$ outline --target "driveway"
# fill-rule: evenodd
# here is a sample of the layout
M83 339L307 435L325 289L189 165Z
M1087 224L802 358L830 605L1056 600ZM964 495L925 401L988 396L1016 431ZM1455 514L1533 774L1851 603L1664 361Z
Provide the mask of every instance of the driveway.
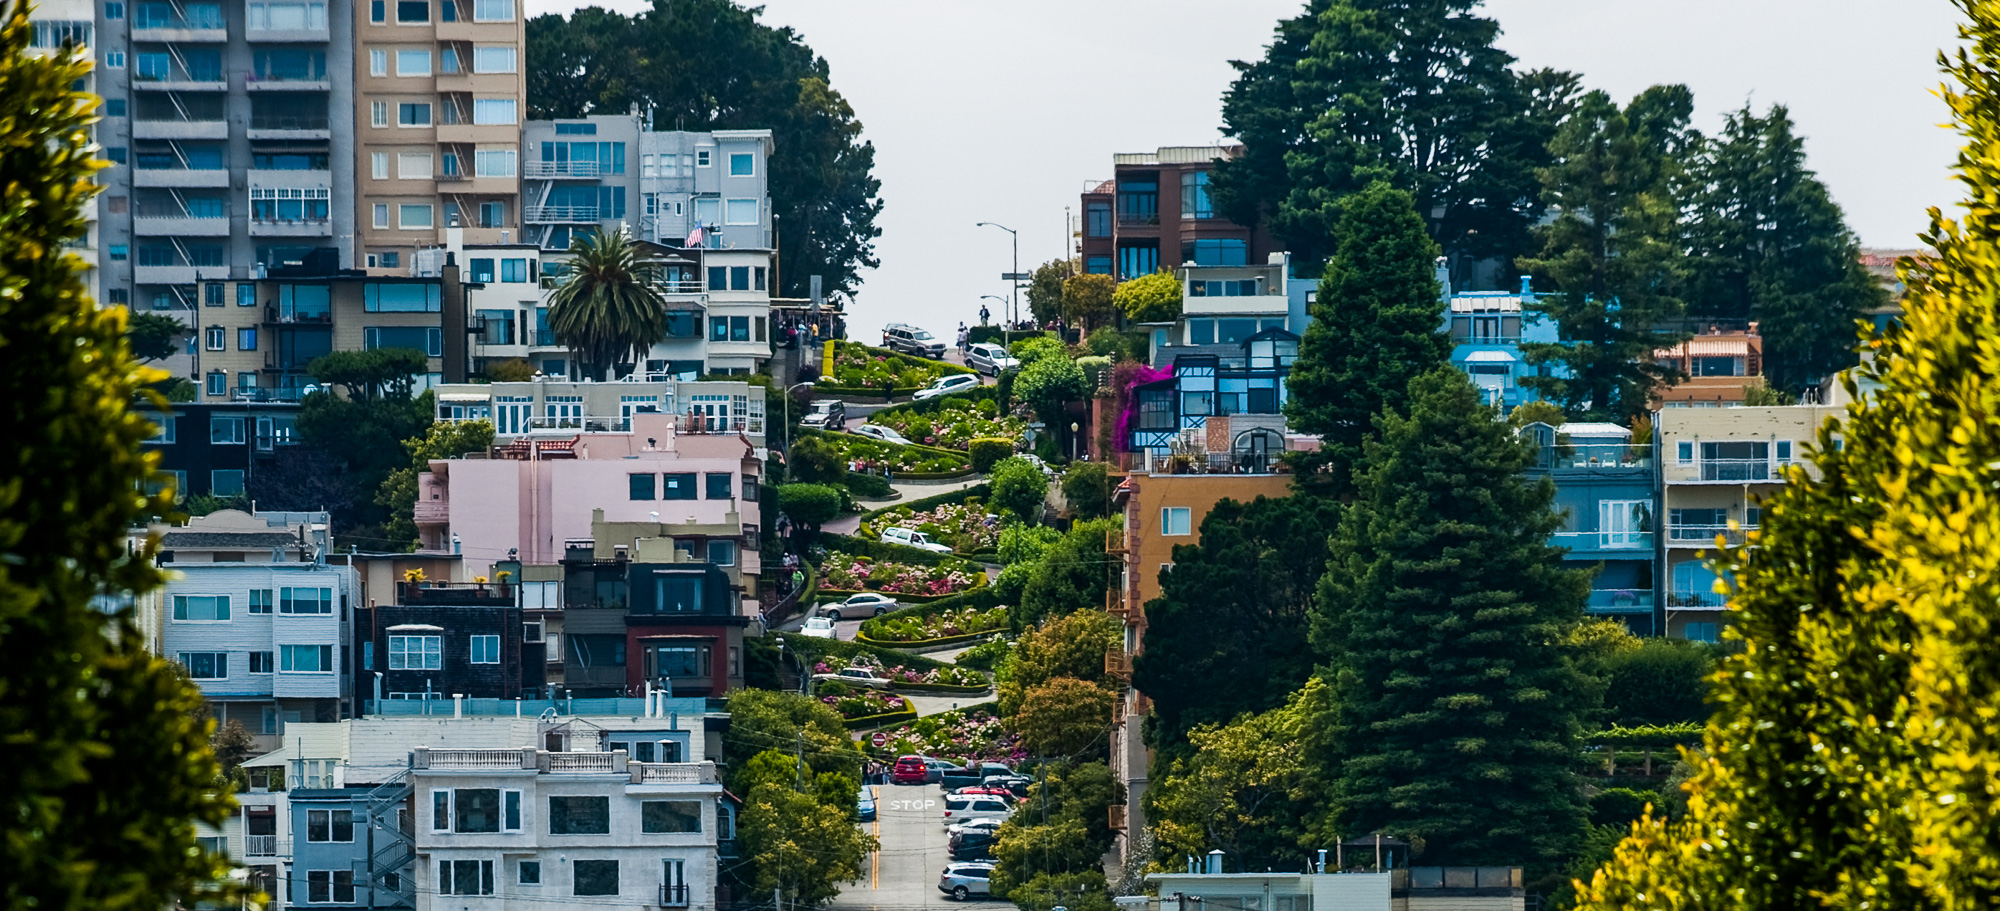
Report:
M872 785L878 808L877 821L860 824L880 840L881 849L864 861L862 879L843 887L841 894L827 907L841 911L911 911L915 909L959 907L936 890L938 878L948 860L947 834L941 823L941 789L935 784L919 786L897 785Z

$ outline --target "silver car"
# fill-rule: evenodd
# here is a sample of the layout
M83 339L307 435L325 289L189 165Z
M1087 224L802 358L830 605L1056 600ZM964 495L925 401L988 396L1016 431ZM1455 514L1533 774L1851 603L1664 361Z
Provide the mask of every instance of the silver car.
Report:
M969 346L965 359L966 365L980 373L996 376L1002 371L1019 366L1019 361L1010 355L1005 346L994 343L980 343Z
M990 897L990 881L994 867L990 862L949 863L940 875L939 886L940 892L956 900L965 901L973 896Z

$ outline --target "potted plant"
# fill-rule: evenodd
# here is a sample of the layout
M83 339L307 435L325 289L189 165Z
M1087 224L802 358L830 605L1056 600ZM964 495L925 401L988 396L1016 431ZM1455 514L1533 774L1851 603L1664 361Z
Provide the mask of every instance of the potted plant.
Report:
M421 568L415 568L404 571L403 576L406 592L406 598L412 601L417 600L416 591L425 581L425 571Z
M510 584L512 575L511 571L502 570L497 573L495 578L500 592L503 595L510 591Z

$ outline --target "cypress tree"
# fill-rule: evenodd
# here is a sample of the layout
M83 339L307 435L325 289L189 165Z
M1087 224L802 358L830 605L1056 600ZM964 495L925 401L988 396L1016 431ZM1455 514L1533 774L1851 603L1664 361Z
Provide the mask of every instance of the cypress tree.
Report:
M1537 389L1572 415L1624 419L1647 411L1654 386L1675 379L1675 370L1654 360L1654 351L1675 345L1686 334L1677 330L1685 305L1675 296L1685 262L1678 235L1678 158L1692 138L1687 125L1693 98L1684 86L1653 86L1621 110L1603 91L1585 95L1549 147L1557 161L1542 172L1544 201L1561 213L1541 232L1542 255L1518 264L1555 285L1556 293L1539 297L1537 309L1558 326L1561 342L1522 344L1528 363L1560 365L1564 370L1522 378L1522 385Z
M1312 640L1335 670L1336 705L1331 718L1332 830L1349 836L1377 832L1422 840L1424 864L1514 864L1547 867L1562 859L1585 822L1575 767L1583 718L1595 708L1595 683L1580 672L1563 643L1566 631L1581 619L1589 572L1563 568L1561 551L1546 542L1561 520L1551 509L1552 483L1521 479L1531 452L1460 370L1442 366L1412 381L1408 409L1380 417L1380 439L1367 445L1367 462L1357 473L1357 496L1341 517L1313 623Z
M1443 328L1441 290L1434 276L1437 247L1428 237L1409 194L1378 180L1343 202L1334 257L1327 265L1288 385L1287 417L1296 429L1320 435L1325 443L1316 461L1331 468L1330 483L1335 495L1349 490L1351 472L1377 413L1402 407L1410 379L1448 358L1451 344Z
M1974 21L1961 29L1962 49L1940 60L1961 85L1943 92L1966 141L1956 167L1969 197L1962 222L1932 209L1928 241L1937 258L1901 274L1908 285L1901 331L1870 343L1874 358L1861 370L1882 384L1867 401L1819 428L1812 472L1793 468L1789 485L1764 503L1762 526L1716 561L1734 577L1728 637L1742 643L1711 678L1714 712L1704 733L1707 750L1687 786L1689 815L1676 823L1642 819L1582 893L1581 907L1591 909L1990 908L2000 904L1999 730L1992 715L2000 694L2000 442L2000 219L1990 202L2000 196L2000 13L1989 4L1962 4Z

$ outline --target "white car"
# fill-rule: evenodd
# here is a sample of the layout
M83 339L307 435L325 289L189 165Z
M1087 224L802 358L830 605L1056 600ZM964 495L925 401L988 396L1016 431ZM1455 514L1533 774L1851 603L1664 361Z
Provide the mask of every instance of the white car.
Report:
M1013 815L1014 810L1005 799L994 795L947 795L944 800L943 823L945 827L966 822L971 819L992 819L1004 822Z
M811 678L816 682L836 681L851 685L879 689L888 689L891 685L891 680L874 676L864 668L843 668L836 673L814 674Z
M955 374L942 377L929 386L914 393L913 399L919 401L926 400L953 392L976 388L981 384L977 374Z
M884 426L872 424L863 424L852 430L854 434L886 442L902 445L907 445L912 442L893 429Z
M882 530L879 538L880 542L905 545L937 553L951 553L952 549L948 546L933 542L923 533L909 528L893 527Z
M808 637L816 638L833 639L837 638L835 627L832 620L824 617L814 617L807 619L801 630L801 634Z
M1002 371L1019 366L1019 361L1009 354L1005 346L993 343L970 344L965 357L966 365L980 373L996 376Z
M899 607L899 603L892 597L872 592L866 592L853 595L841 602L823 605L820 614L836 622L848 618L866 616L880 616Z

